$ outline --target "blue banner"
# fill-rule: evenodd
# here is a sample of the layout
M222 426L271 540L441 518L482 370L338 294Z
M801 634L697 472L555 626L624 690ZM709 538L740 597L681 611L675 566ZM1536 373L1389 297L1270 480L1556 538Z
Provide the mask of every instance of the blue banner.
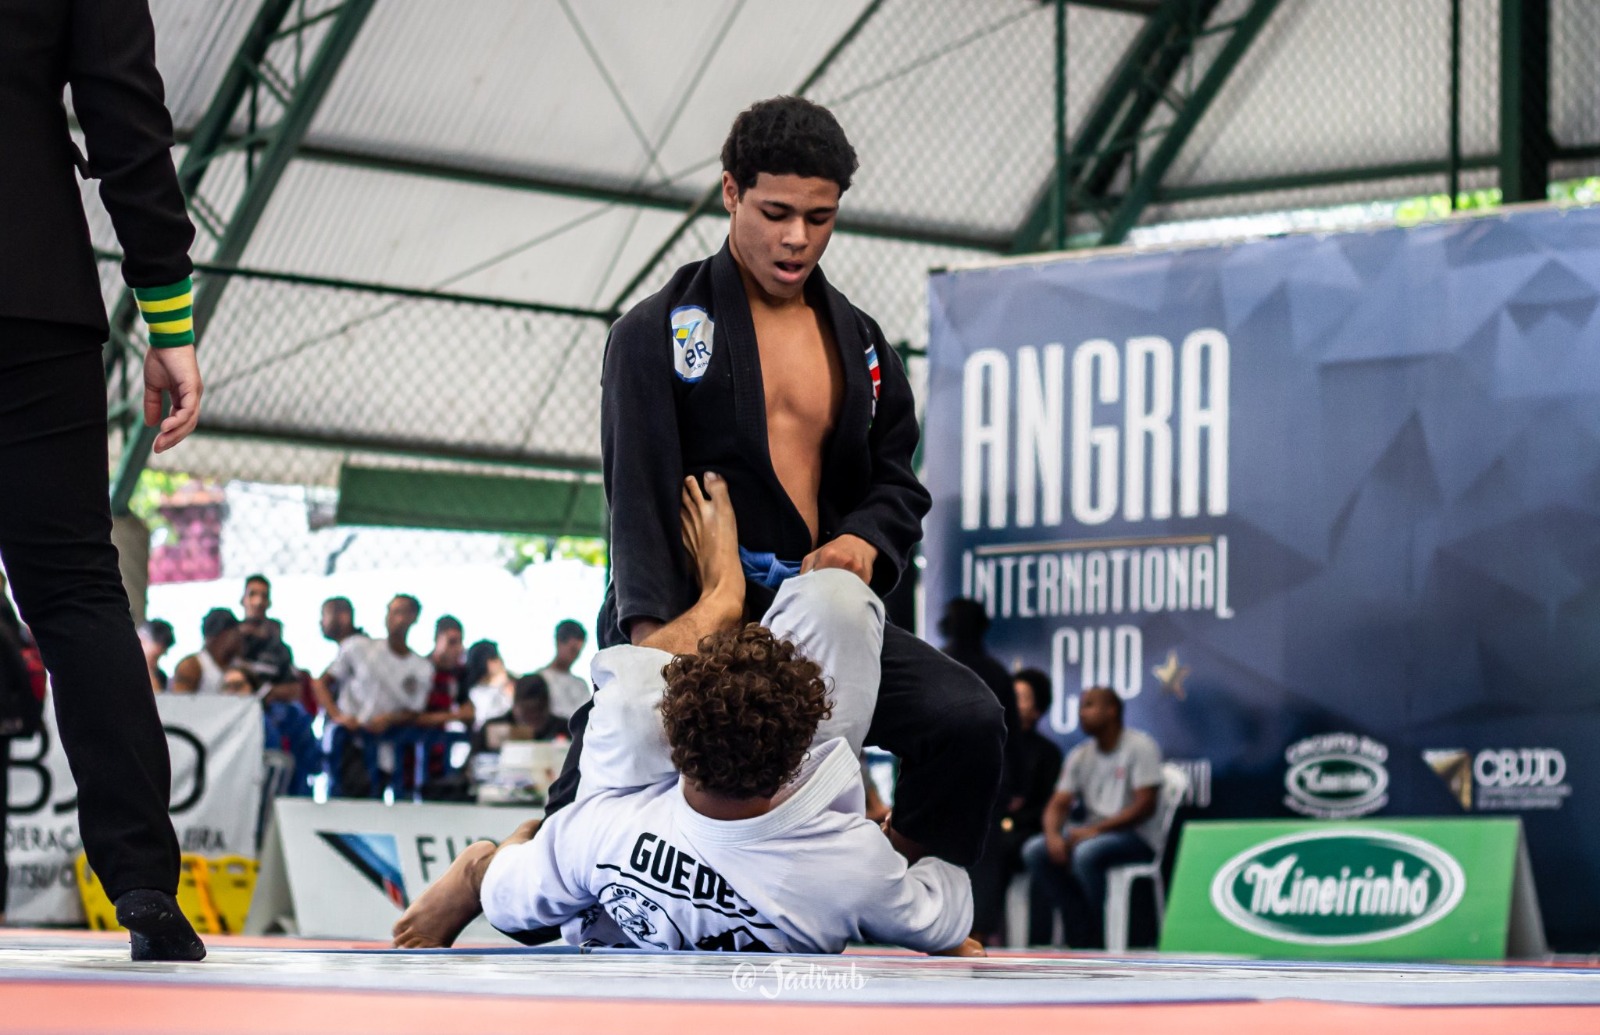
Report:
M1066 745L1078 741L1076 705L1083 688L1108 684L1126 699L1129 724L1147 730L1200 780L1195 804L1211 817L1514 814L1523 817L1551 943L1583 952L1600 948L1600 824L1582 821L1600 802L1600 209L1541 210L1407 229L1277 239L1157 253L1104 254L938 274L931 279L926 475L936 503L927 523L925 588L930 612L955 595L982 600L993 620L989 647L1006 664L1039 667L1055 677L1056 699L1044 726Z

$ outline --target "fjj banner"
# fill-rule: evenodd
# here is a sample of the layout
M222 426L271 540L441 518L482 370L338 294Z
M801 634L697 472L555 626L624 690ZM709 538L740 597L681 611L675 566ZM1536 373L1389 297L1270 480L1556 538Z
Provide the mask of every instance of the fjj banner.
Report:
M1077 740L1077 699L1086 686L1112 685L1128 703L1128 718L1207 779L1211 817L1329 817L1515 814L1523 818L1552 943L1590 951L1600 944L1600 828L1580 821L1600 803L1600 231L1600 210L1538 210L1411 229L1288 238L1158 253L1112 253L938 274L931 279L926 474L935 498L925 543L929 608L960 594L980 599L993 617L990 646L1003 661L1043 668L1058 686L1048 730L1067 743Z
M260 704L253 698L161 695L156 700L166 734L173 775L170 813L183 851L211 857L255 854L255 828L263 776L263 733ZM5 851L10 868L8 921L24 924L82 923L84 916L72 860L82 849L78 826L76 787L57 736L53 707L46 701L46 728L41 736L11 742Z

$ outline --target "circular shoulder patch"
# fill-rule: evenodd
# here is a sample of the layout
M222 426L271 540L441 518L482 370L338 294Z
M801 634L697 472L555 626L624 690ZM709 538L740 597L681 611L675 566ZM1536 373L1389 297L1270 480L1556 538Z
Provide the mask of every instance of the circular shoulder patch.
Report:
M696 306L674 308L670 315L674 366L677 376L687 382L696 382L704 376L712 358L714 323L704 308Z

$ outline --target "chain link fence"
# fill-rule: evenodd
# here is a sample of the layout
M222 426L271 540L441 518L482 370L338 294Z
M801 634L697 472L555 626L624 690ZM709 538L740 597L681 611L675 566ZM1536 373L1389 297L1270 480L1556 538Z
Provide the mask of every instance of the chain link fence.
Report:
M590 627L603 593L605 556L595 519L599 361L607 327L604 318L533 306L277 275L233 275L201 347L206 388L202 429L174 450L151 458L131 508L152 532L147 615L175 625L174 658L199 649L199 620L212 606L238 609L246 576L265 573L274 583L275 610L300 666L319 673L334 655L318 624L322 600L343 595L355 603L358 623L379 634L390 597L409 592L425 605L412 647L427 653L434 620L446 612L462 620L468 640L494 639L514 671L533 671L550 660L555 623L571 617ZM513 499L557 497L554 510L532 527L483 515L486 531L402 527L408 516L426 521L430 501L406 497L419 474L445 478L444 486L497 484ZM117 370L107 386L113 420L112 461L138 413L138 370ZM367 474L362 513L394 514L393 527L342 521L340 485L354 471ZM433 519L470 528L474 514L456 509ZM115 262L105 261L101 272L108 294L119 282Z

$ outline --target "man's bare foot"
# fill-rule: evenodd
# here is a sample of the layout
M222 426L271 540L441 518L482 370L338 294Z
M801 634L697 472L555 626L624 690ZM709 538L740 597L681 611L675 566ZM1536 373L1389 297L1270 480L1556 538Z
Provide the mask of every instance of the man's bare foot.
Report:
M484 874L498 847L494 842L480 841L468 846L454 861L443 876L428 888L405 912L393 928L394 947L410 949L450 947L469 923L481 913L480 890Z
M713 471L703 474L704 493L694 476L685 477L680 508L683 544L696 568L703 596L709 596L722 589L737 586L742 589L744 574L738 551L737 524L725 480Z

